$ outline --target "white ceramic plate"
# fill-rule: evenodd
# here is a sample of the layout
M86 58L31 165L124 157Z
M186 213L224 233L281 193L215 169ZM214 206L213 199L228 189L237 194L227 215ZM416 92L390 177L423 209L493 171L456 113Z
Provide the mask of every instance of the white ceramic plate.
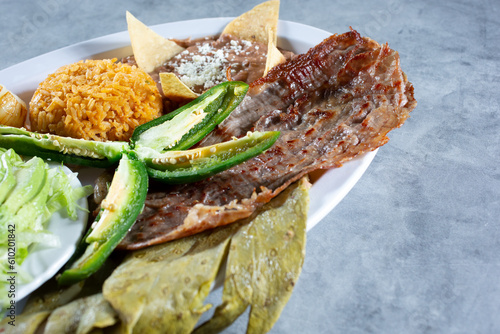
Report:
M132 54L128 32L124 31L79 43L42 55L0 71L0 82L23 99L28 102L39 83L44 80L46 76L61 66L85 59L119 58ZM308 222L308 229L312 228L322 219L340 202L356 183L374 158L376 151L359 157L347 163L341 168L329 170L314 184L311 190L311 203ZM296 53L303 53L329 36L329 32L305 25L287 21L280 21L278 27L278 45ZM166 37L185 38L196 38L220 33L232 18L210 18L169 23L152 26L153 30ZM37 270L41 281L54 274L55 261L49 255L45 256L41 252L38 261L43 264ZM91 173L81 177L82 184L90 184L96 176ZM56 266L60 266L65 260L59 259ZM49 269L47 264L54 264ZM57 230L63 228L58 225Z
M29 101L38 84L45 79L47 75L63 65L86 59L119 58L132 54L128 32L124 31L79 43L42 55L0 71L0 82L24 100ZM311 204L308 223L308 229L312 228L322 219L340 202L356 183L374 158L376 151L364 155L347 163L341 168L330 170L323 175L313 186L311 192ZM310 26L288 21L280 21L278 27L278 46L301 54L331 35L331 33ZM168 23L152 26L153 30L166 37L185 38L196 38L221 32L231 18L209 18Z
M31 249L30 253L21 266L21 268L32 276L33 280L25 284L19 284L17 287L16 296L18 300L22 299L40 286L45 282L56 274L59 270L69 259L73 253L86 225L88 215L87 211L88 207L86 198L81 198L77 203L84 210L77 210L78 215L77 220L72 220L65 214L65 210L60 210L53 215L47 225L48 230L60 238L61 247L53 248L45 247L37 245ZM82 185L77 177L71 178L71 185L74 189ZM66 174L70 175L72 171L66 167L63 167ZM52 168L57 168L58 164L54 164Z

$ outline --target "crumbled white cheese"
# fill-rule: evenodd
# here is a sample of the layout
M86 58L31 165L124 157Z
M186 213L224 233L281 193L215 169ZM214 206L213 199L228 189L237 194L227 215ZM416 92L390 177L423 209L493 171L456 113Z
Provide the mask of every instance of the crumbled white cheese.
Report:
M216 53L212 56L203 56L197 55L193 56L192 61L182 61L177 68L177 72L179 73L179 77L187 86L192 88L201 85L205 88L211 87L225 79L225 72L222 70L225 58Z
M233 39L229 44L220 49L214 49L210 43L201 44L197 46L199 55L190 54L190 60L182 59L182 54L177 55L176 58L181 59L179 64L176 67L180 80L189 87L202 86L206 89L226 80L226 66L234 57L234 55L238 55L244 51L244 47L251 47L252 43L248 41L242 41L239 43Z
M200 45L199 44L198 49L201 54L207 54L212 51L212 50L211 46L207 43L205 44Z

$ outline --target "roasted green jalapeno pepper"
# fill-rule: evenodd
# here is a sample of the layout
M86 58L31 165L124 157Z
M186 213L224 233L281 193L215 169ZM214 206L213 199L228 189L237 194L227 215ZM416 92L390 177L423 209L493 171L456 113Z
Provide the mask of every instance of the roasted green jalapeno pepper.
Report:
M187 105L169 114L137 127L132 135L130 145L125 142L98 142L30 132L24 129L0 126L0 147L12 148L20 154L37 156L56 161L95 167L108 167L119 163L105 200L101 204L101 210L96 220L81 242L69 263L73 263L58 278L58 282L62 285L72 284L88 277L98 270L125 235L143 209L148 187L148 177L167 183L178 183L195 182L213 175L258 155L273 145L279 136L279 132L253 132L242 138L210 146L187 150L203 138L228 116L243 99L248 89L248 85L241 82L226 82L214 87Z
M130 150L128 143L124 142L99 142L47 134L34 133L23 129L6 126L0 126L0 146L6 148L13 148L18 154L32 156L37 156L47 160L58 161L67 163L93 167L106 168L114 165L121 159L122 152Z
M231 81L220 84L212 88L191 102L173 112L137 127L131 138L131 147L147 147L158 151L187 149L202 139L230 114L244 97L248 89L248 85L242 82ZM122 153L130 151L130 145L125 142L101 142L70 138L49 134L40 134L17 128L5 126L0 126L0 147L12 148L21 155L37 156L48 160L59 161L67 163L101 168L105 168L115 165L120 159Z
M125 235L143 209L148 187L148 177L144 163L131 158L125 153L121 159L110 186L109 192L101 204L101 210L89 233L85 236L84 240L88 245L83 255L58 277L58 284L67 285L75 283L88 277L98 270Z
M248 85L242 82L230 81L218 85L212 88L189 103L175 111L139 126L135 129L131 138L131 144L133 148L147 147L157 151L172 150L181 150L188 149L202 139L230 114L233 109L239 104L244 97L248 89Z
M280 133L276 131L260 132L248 133L247 136L218 144L184 151L171 151L160 153L150 149L136 150L139 158L147 165L147 169L149 176L157 180L167 183L186 183L198 181L213 175L234 166L260 154L272 146L277 139Z

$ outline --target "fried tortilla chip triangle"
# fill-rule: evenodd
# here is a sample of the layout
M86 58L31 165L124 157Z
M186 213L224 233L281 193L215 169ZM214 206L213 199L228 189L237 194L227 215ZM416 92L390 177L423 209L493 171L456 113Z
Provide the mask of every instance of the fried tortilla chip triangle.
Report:
M194 92L187 86L172 72L159 73L161 86L163 92L166 97L174 101L192 100L199 96Z
M267 75L268 71L272 68L281 63L285 62L286 60L285 56L280 52L276 45L277 43L277 39L276 30L270 27L268 30L268 39L269 37L267 56L265 71L263 76Z
M236 18L226 26L222 33L226 33L242 39L254 42L259 42L267 45L269 36L268 33L268 27L276 30L278 22L280 0L271 0L266 2L265 2L258 5L249 11Z
M184 50L183 48L173 41L167 39L159 35L136 18L131 13L127 11L126 16L128 26L128 30L135 59L139 67L150 74L153 70L158 66Z

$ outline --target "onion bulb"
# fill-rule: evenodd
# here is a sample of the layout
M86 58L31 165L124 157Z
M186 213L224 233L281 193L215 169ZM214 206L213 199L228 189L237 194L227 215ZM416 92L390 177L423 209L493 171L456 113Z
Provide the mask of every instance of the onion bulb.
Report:
M17 96L5 88L4 86L0 85L0 124L15 127L22 127L24 126L27 114L27 108L25 102L23 101Z

